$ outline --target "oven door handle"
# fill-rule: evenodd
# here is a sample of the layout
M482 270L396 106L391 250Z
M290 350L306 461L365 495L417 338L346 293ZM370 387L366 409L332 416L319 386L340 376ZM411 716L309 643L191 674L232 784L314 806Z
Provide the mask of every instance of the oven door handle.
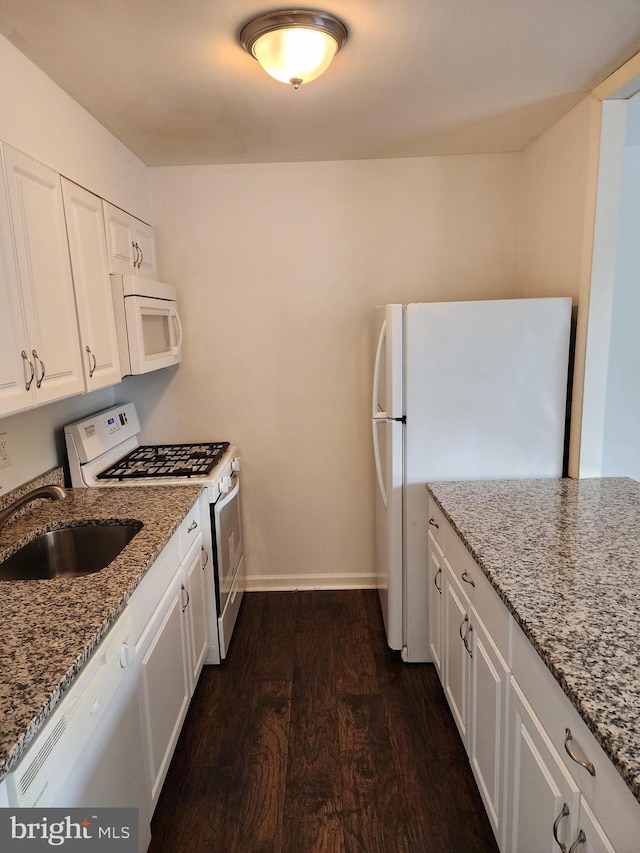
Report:
M216 515L219 515L226 505L229 503L235 498L239 491L240 483L237 473L232 474L232 479L236 480L235 484L230 491L223 496L214 504Z

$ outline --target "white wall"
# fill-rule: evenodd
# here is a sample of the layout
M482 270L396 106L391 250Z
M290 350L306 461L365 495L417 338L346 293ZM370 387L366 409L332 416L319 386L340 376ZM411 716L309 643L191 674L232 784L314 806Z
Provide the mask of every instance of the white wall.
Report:
M0 138L95 192L145 219L150 219L151 209L146 166L112 135L5 39L0 35ZM0 491L4 492L64 460L61 444L61 425L111 402L115 392L111 389L43 407L31 412L0 419L0 432L8 434L12 461L11 467L0 469Z
M522 180L520 258L519 277L522 296L572 296L577 305L584 274L584 266L590 256L590 240L592 228L592 211L590 207L592 192L594 149L599 127L599 104L589 96L582 101L526 149L522 155Z
M0 494L3 494L50 468L66 463L63 429L64 425L100 409L111 405L114 399L114 388L109 388L43 406L27 412L0 419L0 434L4 433L7 437L11 463L9 467L0 469Z
M152 221L145 164L22 54L4 37L0 36L0 138L104 198L146 221Z
M628 476L640 481L640 239L639 234L640 212L640 94L629 100L626 119L626 142L622 167L622 181L617 248L611 319L611 330L607 369L601 476Z
M569 459L569 475L579 477L585 355L597 182L601 113L601 103L589 95L526 149L522 155L522 181L519 279L521 296L572 296L577 312L574 373L572 390Z
M518 154L376 161L168 168L150 169L155 219L163 276L177 284L188 335L181 368L152 377L127 380L119 390L120 399L135 396L143 415L145 440L231 439L239 444L244 461L244 501L248 566L254 587L371 584L373 577L373 484L369 417L372 345L370 325L374 306L380 303L516 296L518 183Z

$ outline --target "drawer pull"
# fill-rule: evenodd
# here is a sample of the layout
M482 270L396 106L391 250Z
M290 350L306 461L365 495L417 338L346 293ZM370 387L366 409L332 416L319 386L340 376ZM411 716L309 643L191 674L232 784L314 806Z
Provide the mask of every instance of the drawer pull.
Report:
M459 633L460 637L463 642L465 641L466 631L464 637L463 634L463 627L467 622L468 624L469 618L466 614L460 625L459 629Z
M198 527L198 525L196 521L194 520L189 526L187 529L187 533L189 533L191 532Z
M564 743L565 749L570 758L583 767L593 776L596 776L595 766L589 761L584 759L580 759L573 751L569 744L573 739L571 731L568 727L565 733L565 739Z
M474 579L470 578L467 571L464 571L461 577L463 581L469 584L473 587L475 588L476 585Z
M95 355L92 351L90 347L86 344L86 351L89 358L89 378L92 378L94 374L97 367L97 360Z
M190 598L189 591L185 588L184 584L181 584L181 591L185 593L186 593L186 602L182 607L182 612L184 613L189 604L190 600Z
M464 635L463 640L464 645L467 652L471 658L473 658L473 654L469 644L468 639L469 635L473 632L473 627L471 623L469 623L467 630Z
M581 828L576 840L569 849L569 853L576 853L579 846L586 843L587 839L584 832Z
M439 524L437 523L433 517L432 516L429 520L429 524L437 529L439 529Z
M25 390L28 391L30 390L35 374L35 369L34 364L28 357L25 351L23 349L21 352L21 356L24 362L28 363L30 368L30 378L26 381L25 386Z
M442 593L442 587L437 585L437 580L438 576L442 574L442 568L440 567L436 573L434 577L434 585L438 591L441 596Z
M32 350L32 355L34 358L34 366L36 361L40 364L41 374L39 379L37 376L37 368L36 371L36 387L39 389L41 386L46 374L45 364L40 357L35 349Z
M570 814L568 805L565 802L560 813L555 820L553 826L553 835L554 839L558 845L562 853L567 853L567 848L565 844L559 840L557 834L559 825L562 819Z

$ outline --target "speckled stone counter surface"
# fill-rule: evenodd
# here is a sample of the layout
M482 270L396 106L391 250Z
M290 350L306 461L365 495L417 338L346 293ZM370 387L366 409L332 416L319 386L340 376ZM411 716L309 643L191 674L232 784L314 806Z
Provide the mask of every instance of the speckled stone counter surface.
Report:
M602 479L501 481L428 484L428 489L513 616L635 795L640 801L640 483L623 477Z
M67 498L59 501L39 501L20 515L10 519L0 533L0 562L40 532L89 520L101 523L117 520L136 520L143 523L143 527L113 562L102 571L82 577L26 581L0 581L0 779L15 765L27 746L121 611L133 591L196 501L201 490L199 486L69 489ZM56 476L49 476L45 482L61 482ZM41 479L28 485L32 488L43 484Z

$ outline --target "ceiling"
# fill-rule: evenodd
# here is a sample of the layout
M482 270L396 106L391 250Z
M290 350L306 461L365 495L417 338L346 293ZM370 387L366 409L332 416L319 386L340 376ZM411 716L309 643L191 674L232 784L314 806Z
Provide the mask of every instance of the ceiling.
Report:
M149 165L199 164L381 158L521 150L579 101L587 92L640 49L640 0L322 0L319 7L341 17L349 29L349 40L324 76L296 91L270 78L237 43L237 33L248 19L279 6L259 0L0 0L0 32Z

